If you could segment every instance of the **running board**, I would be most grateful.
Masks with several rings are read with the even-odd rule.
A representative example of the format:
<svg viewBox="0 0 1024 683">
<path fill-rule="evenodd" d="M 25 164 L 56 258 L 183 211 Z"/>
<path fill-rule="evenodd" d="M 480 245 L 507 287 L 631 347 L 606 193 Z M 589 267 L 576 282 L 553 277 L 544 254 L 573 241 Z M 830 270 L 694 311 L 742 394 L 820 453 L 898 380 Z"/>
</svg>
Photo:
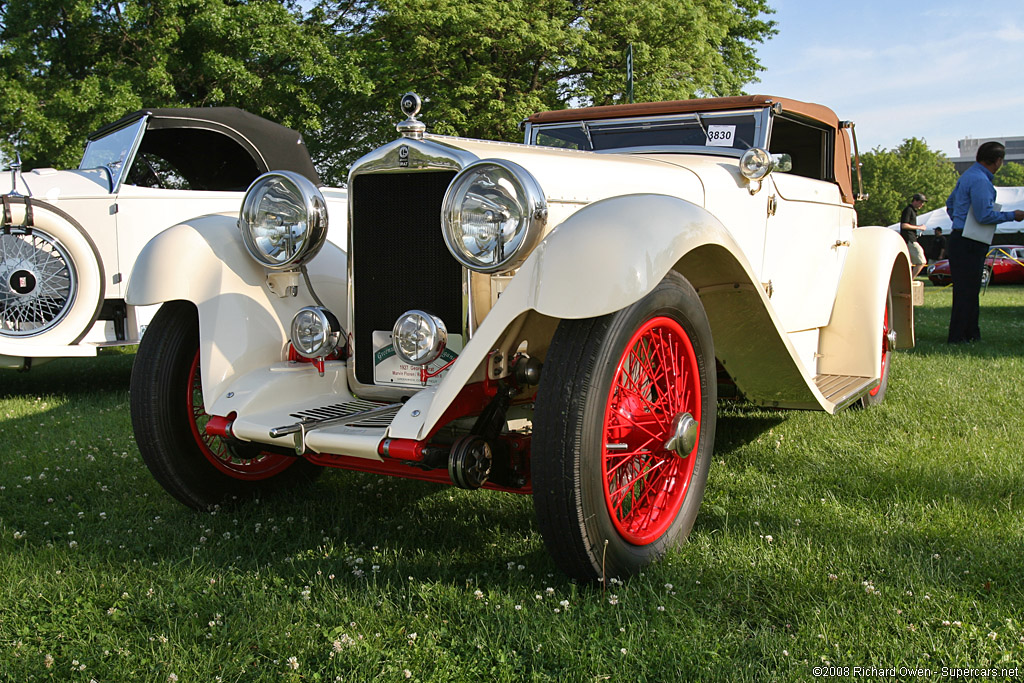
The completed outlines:
<svg viewBox="0 0 1024 683">
<path fill-rule="evenodd" d="M 382 404 L 356 400 L 352 402 L 292 413 L 291 417 L 299 418 L 299 422 L 274 428 L 269 431 L 269 435 L 274 438 L 297 433 L 303 433 L 316 429 L 340 424 L 348 426 L 388 426 L 403 404 L 402 403 Z"/>
<path fill-rule="evenodd" d="M 842 375 L 817 375 L 814 380 L 816 386 L 826 400 L 834 404 L 836 411 L 849 406 L 879 384 L 879 380 L 872 379 L 867 377 Z"/>
</svg>

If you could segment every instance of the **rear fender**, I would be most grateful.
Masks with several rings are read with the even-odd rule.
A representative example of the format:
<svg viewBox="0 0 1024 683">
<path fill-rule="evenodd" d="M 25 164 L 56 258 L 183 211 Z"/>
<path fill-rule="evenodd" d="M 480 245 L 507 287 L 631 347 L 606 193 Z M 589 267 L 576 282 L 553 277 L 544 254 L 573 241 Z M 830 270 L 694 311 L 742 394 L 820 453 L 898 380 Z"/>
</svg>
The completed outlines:
<svg viewBox="0 0 1024 683">
<path fill-rule="evenodd" d="M 191 301 L 196 307 L 199 315 L 201 368 L 205 403 L 213 414 L 222 414 L 218 401 L 237 378 L 285 359 L 291 319 L 300 308 L 317 304 L 300 276 L 296 279 L 297 295 L 280 297 L 268 286 L 268 272 L 254 261 L 245 249 L 233 216 L 213 215 L 194 219 L 162 231 L 144 247 L 137 260 L 129 281 L 126 298 L 131 305 L 150 305 L 176 300 Z M 316 293 L 340 320 L 345 320 L 347 254 L 328 241 L 308 267 L 311 280 L 316 283 Z"/>
<path fill-rule="evenodd" d="M 896 348 L 912 348 L 915 342 L 909 254 L 904 242 L 896 232 L 884 227 L 864 227 L 854 230 L 831 320 L 821 331 L 819 347 L 821 355 L 819 367 L 822 374 L 847 375 L 877 378 L 881 367 L 881 340 L 887 288 L 891 288 L 893 329 L 896 333 Z"/>
</svg>

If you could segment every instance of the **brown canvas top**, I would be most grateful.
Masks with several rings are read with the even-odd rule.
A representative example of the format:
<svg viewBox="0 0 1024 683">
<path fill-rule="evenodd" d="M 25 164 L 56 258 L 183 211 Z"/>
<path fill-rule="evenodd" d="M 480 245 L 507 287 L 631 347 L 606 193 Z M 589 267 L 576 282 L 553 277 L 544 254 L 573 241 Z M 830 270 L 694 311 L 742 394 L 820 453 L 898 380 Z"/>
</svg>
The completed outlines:
<svg viewBox="0 0 1024 683">
<path fill-rule="evenodd" d="M 843 201 L 852 204 L 854 200 L 850 163 L 851 149 L 849 138 L 845 130 L 840 128 L 838 116 L 829 108 L 823 105 L 767 95 L 746 95 L 740 96 L 615 105 L 548 111 L 534 114 L 527 119 L 532 124 L 547 124 L 551 123 L 651 116 L 713 111 L 723 111 L 780 105 L 783 111 L 803 116 L 827 125 L 836 130 L 834 175 L 841 190 Z"/>
</svg>

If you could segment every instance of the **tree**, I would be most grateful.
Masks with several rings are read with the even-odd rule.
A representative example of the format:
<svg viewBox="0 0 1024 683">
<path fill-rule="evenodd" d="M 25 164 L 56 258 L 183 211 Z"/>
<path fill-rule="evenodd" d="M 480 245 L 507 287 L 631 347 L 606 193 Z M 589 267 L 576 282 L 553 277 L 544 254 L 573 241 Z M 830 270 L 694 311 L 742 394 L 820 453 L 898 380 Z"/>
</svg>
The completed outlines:
<svg viewBox="0 0 1024 683">
<path fill-rule="evenodd" d="M 1010 162 L 1006 162 L 999 171 L 994 176 L 993 184 L 997 186 L 1018 187 L 1024 186 L 1024 164 Z"/>
<path fill-rule="evenodd" d="M 861 156 L 863 182 L 870 199 L 857 203 L 858 225 L 890 225 L 898 221 L 902 209 L 916 192 L 927 195 L 926 211 L 940 206 L 944 202 L 955 185 L 958 176 L 952 163 L 940 152 L 929 149 L 924 140 L 909 137 L 893 150 L 877 148 Z"/>
<path fill-rule="evenodd" d="M 422 118 L 432 132 L 512 141 L 521 139 L 520 122 L 531 113 L 548 109 L 623 102 L 626 88 L 625 64 L 628 45 L 633 45 L 637 102 L 741 93 L 760 68 L 753 46 L 775 33 L 774 24 L 761 16 L 771 12 L 766 0 L 516 0 L 364 0 L 355 11 L 347 11 L 353 3 L 321 0 L 313 12 L 325 21 L 340 10 L 345 28 L 339 31 L 359 53 L 359 61 L 374 89 L 364 97 L 351 98 L 344 120 L 353 147 L 340 149 L 336 163 L 350 163 L 357 155 L 394 138 L 401 94 L 413 89 L 426 99 Z"/>
<path fill-rule="evenodd" d="M 0 0 L 0 144 L 0 156 L 18 148 L 27 166 L 73 166 L 79 159 L 87 132 L 141 107 L 234 105 L 302 131 L 324 181 L 343 183 L 348 163 L 395 136 L 400 94 L 414 89 L 425 98 L 423 120 L 433 132 L 508 140 L 520 139 L 518 125 L 528 114 L 547 109 L 620 102 L 624 99 L 626 50 L 633 45 L 637 101 L 740 94 L 760 69 L 754 46 L 776 32 L 765 0 L 318 0 L 314 3 L 281 0 Z"/>
<path fill-rule="evenodd" d="M 303 131 L 319 129 L 326 113 L 320 95 L 368 88 L 345 53 L 331 52 L 338 39 L 327 27 L 302 21 L 301 14 L 291 3 L 253 0 L 21 0 L 0 3 L 0 92 L 6 105 L 0 109 L 0 147 L 9 157 L 16 146 L 28 167 L 43 165 L 75 167 L 89 132 L 137 108 L 171 106 L 237 106 Z"/>
</svg>

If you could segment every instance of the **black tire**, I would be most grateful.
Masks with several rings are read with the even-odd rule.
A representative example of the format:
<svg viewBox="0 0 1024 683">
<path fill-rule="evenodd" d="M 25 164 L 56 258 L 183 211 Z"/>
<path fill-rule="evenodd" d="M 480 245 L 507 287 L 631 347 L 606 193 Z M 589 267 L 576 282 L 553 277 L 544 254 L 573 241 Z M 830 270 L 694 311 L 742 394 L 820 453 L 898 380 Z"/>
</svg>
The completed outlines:
<svg viewBox="0 0 1024 683">
<path fill-rule="evenodd" d="M 536 404 L 532 450 L 533 498 L 539 526 L 547 549 L 561 569 L 570 576 L 583 581 L 630 576 L 688 537 L 701 504 L 714 443 L 717 393 L 713 344 L 707 317 L 693 286 L 672 271 L 650 294 L 627 308 L 599 318 L 560 321 L 547 354 Z M 684 457 L 663 446 L 674 425 L 666 425 L 684 407 L 697 419 L 696 444 Z M 632 473 L 637 475 L 618 499 L 607 485 L 620 483 Z M 645 356 L 646 364 L 631 360 L 630 348 Z M 652 498 L 665 503 L 663 510 L 646 502 Z M 665 358 L 672 358 L 671 372 L 663 367 Z M 639 443 L 643 440 L 659 444 L 649 449 Z M 653 349 L 664 349 L 657 358 Z M 655 496 L 637 496 L 637 491 Z"/>
<path fill-rule="evenodd" d="M 886 304 L 884 312 L 882 335 L 882 356 L 879 385 L 866 394 L 860 399 L 859 406 L 865 408 L 882 403 L 886 395 L 889 379 L 893 351 L 889 347 L 889 333 L 893 328 L 893 302 L 891 288 L 886 292 Z"/>
<path fill-rule="evenodd" d="M 986 264 L 983 268 L 981 280 L 981 288 L 987 288 L 992 282 L 993 268 Z"/>
<path fill-rule="evenodd" d="M 197 311 L 190 302 L 176 301 L 163 304 L 151 322 L 139 346 L 131 376 L 131 415 L 136 441 L 144 461 L 158 482 L 179 501 L 195 509 L 207 509 L 235 498 L 249 498 L 312 481 L 323 470 L 304 459 L 260 451 L 251 447 L 229 449 L 222 438 L 206 436 L 204 428 L 209 418 L 203 409 L 198 367 L 199 339 Z"/>
</svg>

